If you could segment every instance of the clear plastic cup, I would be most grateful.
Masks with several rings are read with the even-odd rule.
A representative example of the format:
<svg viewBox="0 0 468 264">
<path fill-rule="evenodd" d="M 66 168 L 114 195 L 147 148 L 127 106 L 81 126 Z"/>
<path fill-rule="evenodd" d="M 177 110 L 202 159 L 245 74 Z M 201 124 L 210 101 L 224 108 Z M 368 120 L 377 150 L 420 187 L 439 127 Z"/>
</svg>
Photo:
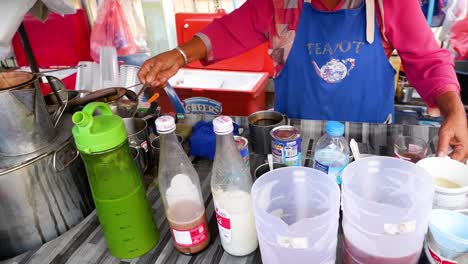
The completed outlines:
<svg viewBox="0 0 468 264">
<path fill-rule="evenodd" d="M 91 92 L 98 90 L 102 87 L 102 82 L 100 74 L 100 67 L 97 63 L 89 61 L 82 61 L 78 63 L 77 75 L 75 89 L 76 90 Z"/>
<path fill-rule="evenodd" d="M 411 136 L 398 136 L 395 141 L 394 146 L 394 152 L 395 156 L 401 159 L 409 161 L 415 163 L 422 159 L 426 157 L 428 147 L 426 141 L 420 138 Z"/>
<path fill-rule="evenodd" d="M 132 65 L 128 65 L 124 64 L 125 65 L 120 65 L 120 82 L 122 87 L 128 87 L 136 85 L 140 83 L 139 79 L 138 78 L 138 73 L 140 69 L 140 67 Z M 137 91 L 139 90 L 131 88 L 135 92 L 139 92 Z M 139 86 L 135 87 L 138 88 L 138 87 Z"/>
<path fill-rule="evenodd" d="M 115 47 L 101 47 L 100 52 L 100 69 L 103 88 L 113 87 L 117 87 L 120 85 L 119 76 L 119 70 L 118 63 L 117 52 Z"/>
</svg>

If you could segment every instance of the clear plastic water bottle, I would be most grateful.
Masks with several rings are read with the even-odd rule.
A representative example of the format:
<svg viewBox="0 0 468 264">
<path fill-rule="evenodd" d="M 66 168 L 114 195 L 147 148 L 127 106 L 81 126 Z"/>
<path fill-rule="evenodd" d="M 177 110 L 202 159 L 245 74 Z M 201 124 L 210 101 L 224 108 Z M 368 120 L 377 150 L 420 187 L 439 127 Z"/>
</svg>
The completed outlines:
<svg viewBox="0 0 468 264">
<path fill-rule="evenodd" d="M 321 137 L 318 141 L 315 149 L 314 160 L 314 168 L 324 172 L 336 179 L 337 183 L 341 185 L 341 174 L 343 170 L 349 163 L 349 154 L 350 152 L 348 143 L 343 136 L 344 134 L 344 124 L 334 121 L 329 121 L 326 125 L 326 134 Z"/>
</svg>

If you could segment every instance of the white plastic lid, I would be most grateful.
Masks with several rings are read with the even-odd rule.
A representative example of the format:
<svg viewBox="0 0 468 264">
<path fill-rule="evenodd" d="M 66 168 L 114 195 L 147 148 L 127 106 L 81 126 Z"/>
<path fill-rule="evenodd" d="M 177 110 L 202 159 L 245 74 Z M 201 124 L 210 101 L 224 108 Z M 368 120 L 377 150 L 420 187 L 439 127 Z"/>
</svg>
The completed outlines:
<svg viewBox="0 0 468 264">
<path fill-rule="evenodd" d="M 233 126 L 233 121 L 230 117 L 226 116 L 220 116 L 216 118 L 213 121 L 214 132 L 219 135 L 225 135 L 233 132 L 234 127 Z"/>
<path fill-rule="evenodd" d="M 174 131 L 175 131 L 176 127 L 174 118 L 171 116 L 162 116 L 158 118 L 157 119 L 155 122 L 158 133 L 164 133 L 162 134 L 170 133 Z"/>
</svg>

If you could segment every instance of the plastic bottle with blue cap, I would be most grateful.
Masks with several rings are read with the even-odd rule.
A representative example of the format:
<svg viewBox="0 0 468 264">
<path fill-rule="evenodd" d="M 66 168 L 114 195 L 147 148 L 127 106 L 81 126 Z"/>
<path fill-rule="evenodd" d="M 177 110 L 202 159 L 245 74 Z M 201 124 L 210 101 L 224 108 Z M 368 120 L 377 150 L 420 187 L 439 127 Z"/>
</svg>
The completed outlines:
<svg viewBox="0 0 468 264">
<path fill-rule="evenodd" d="M 344 124 L 334 121 L 329 121 L 326 125 L 326 134 L 321 137 L 318 141 L 315 149 L 314 160 L 314 168 L 324 172 L 336 179 L 337 183 L 341 185 L 341 174 L 344 169 L 349 163 L 349 154 L 350 152 L 348 143 L 344 137 Z"/>
</svg>

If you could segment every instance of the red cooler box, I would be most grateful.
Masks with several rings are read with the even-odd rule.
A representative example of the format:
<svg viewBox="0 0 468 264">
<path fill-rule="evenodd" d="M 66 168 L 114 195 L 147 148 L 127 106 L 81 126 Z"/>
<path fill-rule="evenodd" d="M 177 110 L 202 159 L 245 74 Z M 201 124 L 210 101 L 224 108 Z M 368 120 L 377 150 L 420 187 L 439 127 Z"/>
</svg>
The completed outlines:
<svg viewBox="0 0 468 264">
<path fill-rule="evenodd" d="M 175 89 L 180 98 L 184 101 L 187 112 L 191 112 L 246 116 L 254 112 L 265 109 L 266 103 L 265 93 L 268 82 L 268 78 L 273 72 L 273 63 L 267 52 L 268 44 L 264 43 L 240 55 L 205 67 L 198 62 L 191 63 L 169 81 Z M 221 10 L 216 13 L 182 13 L 176 14 L 176 27 L 179 44 L 189 41 L 192 37 L 214 19 L 225 15 L 225 11 Z M 175 111 L 165 92 L 161 90 L 159 102 L 164 113 Z"/>
<path fill-rule="evenodd" d="M 173 77 L 169 81 L 176 91 L 181 100 L 184 101 L 185 107 L 188 112 L 219 114 L 239 116 L 247 116 L 254 112 L 265 109 L 265 90 L 268 83 L 268 74 L 260 72 L 221 71 L 217 70 L 182 69 Z M 163 112 L 176 112 L 165 93 L 161 91 L 161 96 L 159 102 Z"/>
</svg>

